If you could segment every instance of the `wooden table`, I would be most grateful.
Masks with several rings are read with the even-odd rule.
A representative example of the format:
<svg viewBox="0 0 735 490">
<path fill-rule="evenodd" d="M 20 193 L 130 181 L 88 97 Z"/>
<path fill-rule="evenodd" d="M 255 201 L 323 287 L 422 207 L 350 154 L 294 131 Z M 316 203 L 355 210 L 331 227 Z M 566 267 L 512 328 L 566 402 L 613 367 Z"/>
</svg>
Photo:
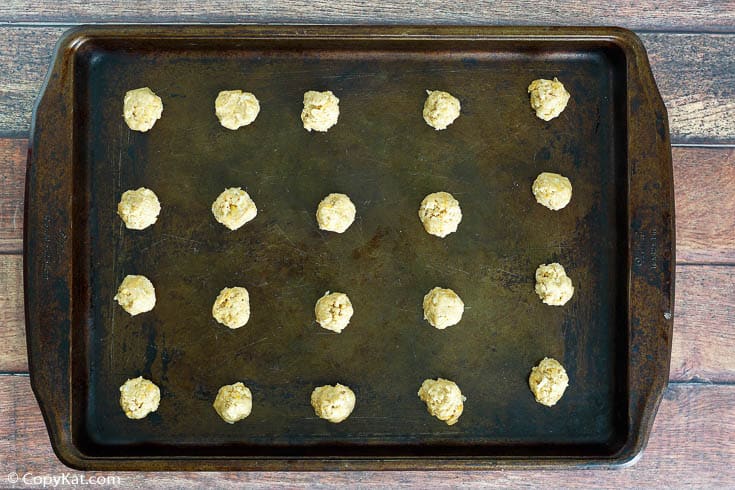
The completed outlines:
<svg viewBox="0 0 735 490">
<path fill-rule="evenodd" d="M 34 476 L 82 475 L 63 466 L 54 455 L 28 379 L 23 312 L 22 259 L 23 195 L 28 133 L 33 101 L 41 86 L 55 41 L 64 30 L 77 23 L 176 22 L 459 24 L 513 24 L 618 25 L 638 31 L 648 51 L 658 85 L 668 108 L 673 149 L 677 222 L 677 276 L 675 322 L 670 382 L 656 419 L 648 447 L 636 465 L 622 470 L 493 472 L 383 473 L 120 473 L 120 487 L 180 487 L 187 485 L 220 487 L 227 484 L 310 486 L 356 484 L 386 486 L 562 486 L 566 487 L 735 486 L 735 1 L 689 0 L 662 7 L 654 0 L 635 2 L 613 0 L 599 7 L 586 0 L 569 0 L 565 2 L 473 2 L 465 0 L 396 2 L 345 0 L 340 2 L 288 0 L 277 10 L 266 0 L 235 3 L 230 0 L 184 1 L 172 6 L 162 0 L 146 2 L 73 0 L 59 4 L 51 0 L 6 0 L 0 7 L 0 346 L 0 488 L 9 487 L 6 474 L 31 472 Z"/>
</svg>

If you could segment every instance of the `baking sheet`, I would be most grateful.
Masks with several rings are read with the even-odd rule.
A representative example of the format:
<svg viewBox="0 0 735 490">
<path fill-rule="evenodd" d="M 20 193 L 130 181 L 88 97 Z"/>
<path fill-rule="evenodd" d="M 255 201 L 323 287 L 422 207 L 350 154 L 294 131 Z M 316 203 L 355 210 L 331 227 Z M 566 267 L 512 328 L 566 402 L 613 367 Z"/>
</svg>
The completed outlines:
<svg viewBox="0 0 735 490">
<path fill-rule="evenodd" d="M 323 39 L 165 39 L 107 36 L 85 43 L 75 56 L 74 277 L 80 291 L 72 340 L 74 354 L 72 418 L 77 448 L 95 457 L 362 458 L 419 457 L 613 457 L 629 436 L 627 121 L 626 59 L 618 48 L 607 42 L 472 41 L 430 40 L 351 41 Z M 459 423 L 450 427 L 430 416 L 416 394 L 423 379 L 438 377 L 455 380 L 468 400 Z M 425 233 L 416 215 L 421 198 L 435 191 L 449 191 L 460 201 L 464 216 L 457 232 L 442 240 Z M 163 206 L 158 222 L 145 231 L 126 230 L 115 211 L 121 192 L 142 186 L 155 190 Z M 527 385 L 530 369 L 547 355 L 564 364 L 571 380 L 564 398 L 552 409 L 536 403 Z M 244 89 L 260 98 L 261 112 L 254 124 L 232 132 L 219 125 L 212 106 L 218 91 Z M 246 188 L 258 206 L 258 218 L 233 233 L 214 221 L 209 207 L 220 191 L 232 186 Z M 316 419 L 308 400 L 313 387 L 338 382 L 352 387 L 358 399 L 353 415 L 340 425 Z M 121 117 L 124 92 L 147 85 L 163 99 L 164 115 L 149 133 L 130 132 Z M 156 382 L 163 392 L 159 409 L 141 421 L 128 420 L 119 408 L 119 385 L 139 374 Z M 461 324 L 439 332 L 422 319 L 422 296 L 434 286 L 451 287 L 467 305 Z M 332 90 L 340 99 L 340 122 L 326 133 L 305 132 L 299 118 L 304 90 Z M 558 77 L 573 96 L 565 112 L 549 123 L 536 118 L 528 103 L 527 86 L 533 79 Z M 574 298 L 564 307 L 544 306 L 533 291 L 537 265 L 562 262 L 575 286 Z M 220 288 L 238 285 L 250 290 L 252 315 L 246 327 L 231 331 L 212 319 L 211 306 Z M 342 235 L 319 231 L 313 218 L 318 201 L 331 191 L 349 194 L 357 208 L 357 221 Z M 339 335 L 320 329 L 313 319 L 313 305 L 326 290 L 347 292 L 356 310 L 350 325 Z M 112 298 L 127 274 L 145 274 L 156 286 L 157 304 L 152 312 L 130 317 Z M 211 407 L 219 386 L 242 380 L 253 392 L 253 414 L 233 426 L 223 422 Z M 571 179 L 575 193 L 568 207 L 556 213 L 536 204 L 529 187 L 541 171 L 559 172 Z M 427 90 L 448 90 L 462 102 L 462 115 L 445 131 L 434 131 L 420 117 Z"/>
</svg>

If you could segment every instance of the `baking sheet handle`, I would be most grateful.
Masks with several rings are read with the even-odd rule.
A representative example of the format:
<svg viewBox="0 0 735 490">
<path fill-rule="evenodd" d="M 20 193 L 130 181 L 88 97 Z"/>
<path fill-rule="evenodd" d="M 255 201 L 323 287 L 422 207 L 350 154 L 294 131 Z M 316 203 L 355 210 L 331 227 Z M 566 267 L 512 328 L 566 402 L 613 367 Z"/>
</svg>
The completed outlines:
<svg viewBox="0 0 735 490">
<path fill-rule="evenodd" d="M 623 31 L 624 46 L 627 50 L 628 88 L 628 170 L 629 250 L 628 257 L 630 274 L 629 289 L 629 340 L 628 345 L 629 437 L 620 460 L 634 462 L 646 444 L 658 406 L 668 383 L 673 325 L 675 261 L 675 239 L 673 174 L 667 112 L 654 80 L 643 45 L 637 37 L 628 31 Z"/>
<path fill-rule="evenodd" d="M 24 256 L 24 288 L 26 333 L 31 386 L 40 406 L 56 455 L 67 464 L 78 467 L 83 457 L 72 442 L 73 430 L 71 426 L 72 360 L 73 286 L 73 215 L 74 167 L 73 148 L 73 94 L 72 83 L 74 54 L 84 39 L 73 30 L 66 33 L 57 43 L 55 57 L 34 110 L 29 148 L 25 196 Z"/>
</svg>

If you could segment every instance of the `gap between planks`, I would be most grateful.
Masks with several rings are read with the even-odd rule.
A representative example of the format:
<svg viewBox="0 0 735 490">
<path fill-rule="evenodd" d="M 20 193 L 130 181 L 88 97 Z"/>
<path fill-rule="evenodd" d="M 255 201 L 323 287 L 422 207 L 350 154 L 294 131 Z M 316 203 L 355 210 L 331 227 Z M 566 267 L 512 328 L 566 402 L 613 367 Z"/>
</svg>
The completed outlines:
<svg viewBox="0 0 735 490">
<path fill-rule="evenodd" d="M 624 25 L 638 29 L 686 31 L 697 30 L 723 31 L 732 29 L 735 24 L 735 5 L 730 1 L 701 1 L 685 0 L 672 3 L 663 9 L 655 0 L 635 2 L 616 0 L 603 3 L 596 3 L 578 0 L 539 3 L 533 0 L 521 0 L 514 2 L 459 0 L 451 2 L 424 2 L 418 1 L 398 2 L 382 0 L 371 1 L 347 0 L 338 3 L 321 0 L 306 2 L 299 0 L 284 0 L 276 6 L 268 0 L 254 0 L 247 2 L 247 8 L 227 0 L 212 0 L 205 2 L 183 0 L 173 5 L 162 0 L 154 0 L 147 2 L 102 0 L 93 2 L 69 0 L 61 10 L 52 0 L 35 1 L 11 0 L 0 5 L 0 22 L 56 23 L 197 22 L 295 23 L 428 24 L 476 25 L 481 24 L 514 25 L 520 24 L 541 25 Z"/>
</svg>

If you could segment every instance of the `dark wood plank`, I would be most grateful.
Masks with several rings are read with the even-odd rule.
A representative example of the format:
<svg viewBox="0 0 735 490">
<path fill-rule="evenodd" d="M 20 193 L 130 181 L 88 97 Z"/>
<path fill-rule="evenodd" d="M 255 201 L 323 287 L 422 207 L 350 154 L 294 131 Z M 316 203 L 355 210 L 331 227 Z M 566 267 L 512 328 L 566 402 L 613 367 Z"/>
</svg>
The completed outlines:
<svg viewBox="0 0 735 490">
<path fill-rule="evenodd" d="M 119 22 L 222 22 L 275 23 L 397 23 L 430 24 L 559 25 L 625 25 L 635 29 L 698 30 L 704 28 L 711 30 L 729 30 L 735 23 L 735 4 L 731 1 L 705 1 L 689 0 L 674 2 L 664 8 L 654 0 L 635 2 L 621 0 L 599 3 L 576 0 L 564 2 L 537 2 L 530 0 L 511 2 L 456 0 L 452 2 L 426 2 L 420 1 L 400 2 L 381 0 L 369 2 L 350 0 L 341 2 L 288 0 L 275 4 L 266 0 L 249 1 L 245 8 L 241 3 L 224 0 L 212 0 L 205 2 L 186 0 L 173 3 L 162 0 L 154 0 L 149 2 L 104 0 L 92 2 L 74 1 L 66 2 L 62 10 L 51 0 L 32 2 L 25 0 L 11 0 L 0 7 L 0 22 L 63 22 L 68 23 Z"/>
<path fill-rule="evenodd" d="M 675 381 L 704 380 L 712 382 L 735 382 L 735 336 L 731 328 L 735 321 L 735 267 L 682 265 L 678 267 L 675 313 L 675 321 L 670 378 Z M 28 368 L 27 364 L 23 310 L 21 257 L 16 255 L 0 255 L 0 323 L 5 327 L 0 330 L 0 341 L 4 347 L 0 352 L 0 372 L 25 372 Z"/>
<path fill-rule="evenodd" d="M 668 110 L 673 141 L 682 143 L 735 142 L 735 120 L 732 116 L 735 111 L 735 35 L 707 35 L 687 34 L 675 35 L 654 33 L 641 35 L 648 52 L 656 81 Z"/>
<path fill-rule="evenodd" d="M 731 263 L 735 262 L 735 176 L 735 149 L 687 148 L 673 148 L 677 238 L 677 261 L 682 262 L 710 262 Z"/>
<path fill-rule="evenodd" d="M 536 485 L 541 487 L 596 488 L 602 485 L 609 488 L 630 487 L 729 487 L 735 479 L 735 410 L 735 385 L 675 384 L 669 386 L 656 418 L 649 443 L 640 460 L 634 466 L 616 471 L 596 470 L 569 471 L 439 472 L 397 472 L 267 473 L 140 473 L 126 472 L 106 475 L 120 476 L 120 488 L 179 488 L 188 484 L 219 488 L 234 484 L 268 488 L 288 482 L 291 487 L 313 486 L 317 481 L 320 486 L 414 486 L 424 488 L 435 487 L 439 483 L 455 488 L 474 487 L 501 487 Z M 57 460 L 52 451 L 40 413 L 30 389 L 28 377 L 0 376 L 0 450 L 2 477 L 14 471 L 21 475 L 30 471 L 37 475 L 56 475 L 70 471 Z M 104 475 L 96 473 L 87 473 L 86 477 Z"/>
<path fill-rule="evenodd" d="M 17 252 L 22 251 L 22 243 L 24 203 L 24 191 L 27 151 L 27 140 L 21 139 L 0 139 L 0 253 Z"/>
<path fill-rule="evenodd" d="M 735 195 L 731 192 L 735 185 L 735 148 L 698 148 L 676 147 L 672 151 L 674 164 L 677 220 L 677 258 L 680 262 L 693 263 L 735 263 Z M 0 139 L 0 239 L 0 253 L 19 253 L 22 247 L 23 198 L 27 140 Z"/>
<path fill-rule="evenodd" d="M 19 135 L 26 137 L 29 129 L 34 101 L 39 92 L 50 63 L 52 52 L 57 39 L 68 27 L 46 27 L 34 28 L 0 27 L 0 60 L 0 64 L 3 68 L 0 72 L 0 129 L 0 136 Z"/>
<path fill-rule="evenodd" d="M 735 34 L 708 34 L 646 33 L 641 35 L 650 55 L 657 82 L 669 110 L 672 140 L 679 143 L 735 143 L 735 119 L 726 116 L 735 112 Z M 54 43 L 65 27 L 0 26 L 0 45 L 7 47 L 0 52 L 0 88 L 0 135 L 25 135 L 29 127 L 33 101 L 40 89 L 43 77 L 48 67 Z M 343 19 L 333 17 L 335 22 Z"/>
</svg>

